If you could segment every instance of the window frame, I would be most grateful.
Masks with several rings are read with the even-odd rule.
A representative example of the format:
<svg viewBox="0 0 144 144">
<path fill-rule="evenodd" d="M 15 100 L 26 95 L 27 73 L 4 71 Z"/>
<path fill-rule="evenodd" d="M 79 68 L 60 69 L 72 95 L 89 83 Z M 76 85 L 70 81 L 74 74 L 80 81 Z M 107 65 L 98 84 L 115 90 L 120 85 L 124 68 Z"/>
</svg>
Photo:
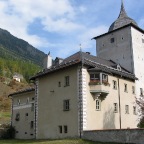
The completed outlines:
<svg viewBox="0 0 144 144">
<path fill-rule="evenodd" d="M 68 86 L 70 86 L 70 76 L 65 76 L 65 87 Z"/>
<path fill-rule="evenodd" d="M 114 113 L 118 113 L 118 103 L 114 103 Z"/>
<path fill-rule="evenodd" d="M 110 40 L 111 43 L 114 43 L 115 42 L 115 38 L 113 36 Z"/>
<path fill-rule="evenodd" d="M 100 111 L 101 109 L 101 100 L 97 99 L 96 98 L 95 104 L 96 102 L 96 111 Z"/>
<path fill-rule="evenodd" d="M 125 105 L 125 114 L 129 114 L 129 105 Z"/>
<path fill-rule="evenodd" d="M 140 88 L 140 96 L 143 96 L 143 88 Z"/>
<path fill-rule="evenodd" d="M 137 115 L 136 108 L 136 106 L 133 106 L 133 114 L 136 115 Z"/>
<path fill-rule="evenodd" d="M 68 126 L 66 125 L 64 125 L 64 133 L 68 133 Z"/>
<path fill-rule="evenodd" d="M 113 80 L 113 89 L 117 90 L 117 81 L 115 80 Z"/>
<path fill-rule="evenodd" d="M 62 126 L 61 125 L 57 127 L 59 127 L 59 133 L 62 134 L 63 130 Z"/>
<path fill-rule="evenodd" d="M 135 86 L 132 86 L 132 94 L 135 94 Z"/>
<path fill-rule="evenodd" d="M 63 111 L 69 111 L 70 109 L 70 100 L 68 99 L 64 100 L 63 101 Z"/>
<path fill-rule="evenodd" d="M 125 82 L 124 85 L 124 92 L 128 92 L 128 86 Z"/>
</svg>

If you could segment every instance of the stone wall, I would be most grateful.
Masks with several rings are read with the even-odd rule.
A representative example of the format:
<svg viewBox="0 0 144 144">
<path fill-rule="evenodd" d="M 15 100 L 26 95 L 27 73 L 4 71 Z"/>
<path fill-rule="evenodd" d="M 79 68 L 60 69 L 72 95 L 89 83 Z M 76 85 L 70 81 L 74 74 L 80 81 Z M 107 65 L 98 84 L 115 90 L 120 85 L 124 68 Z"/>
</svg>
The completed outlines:
<svg viewBox="0 0 144 144">
<path fill-rule="evenodd" d="M 144 144 L 144 129 L 124 129 L 120 130 L 105 130 L 89 131 L 84 131 L 83 134 L 83 139 L 95 141 L 106 142 L 114 142 L 134 144 Z"/>
</svg>

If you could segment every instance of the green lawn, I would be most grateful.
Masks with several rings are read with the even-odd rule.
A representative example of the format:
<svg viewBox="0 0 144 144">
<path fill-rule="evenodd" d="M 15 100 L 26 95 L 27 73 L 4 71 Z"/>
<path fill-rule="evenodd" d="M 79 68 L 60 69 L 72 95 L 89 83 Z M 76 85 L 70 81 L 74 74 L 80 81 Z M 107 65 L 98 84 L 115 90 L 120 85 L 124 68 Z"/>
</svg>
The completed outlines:
<svg viewBox="0 0 144 144">
<path fill-rule="evenodd" d="M 10 122 L 10 118 L 11 114 L 10 112 L 1 112 L 0 110 L 0 124 L 9 123 Z"/>
<path fill-rule="evenodd" d="M 0 140 L 0 144 L 119 144 L 117 143 L 108 143 L 94 142 L 84 140 L 78 139 L 76 140 Z"/>
</svg>

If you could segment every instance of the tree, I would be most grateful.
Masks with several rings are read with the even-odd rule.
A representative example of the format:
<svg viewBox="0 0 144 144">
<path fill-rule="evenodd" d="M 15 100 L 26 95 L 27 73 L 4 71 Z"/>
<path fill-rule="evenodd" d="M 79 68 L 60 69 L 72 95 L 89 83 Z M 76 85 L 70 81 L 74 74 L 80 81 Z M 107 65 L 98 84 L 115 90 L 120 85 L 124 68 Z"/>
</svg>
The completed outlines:
<svg viewBox="0 0 144 144">
<path fill-rule="evenodd" d="M 141 97 L 136 99 L 136 103 L 137 103 L 139 108 L 138 111 L 140 120 L 138 124 L 139 129 L 140 128 L 144 128 L 144 96 L 139 96 Z"/>
</svg>

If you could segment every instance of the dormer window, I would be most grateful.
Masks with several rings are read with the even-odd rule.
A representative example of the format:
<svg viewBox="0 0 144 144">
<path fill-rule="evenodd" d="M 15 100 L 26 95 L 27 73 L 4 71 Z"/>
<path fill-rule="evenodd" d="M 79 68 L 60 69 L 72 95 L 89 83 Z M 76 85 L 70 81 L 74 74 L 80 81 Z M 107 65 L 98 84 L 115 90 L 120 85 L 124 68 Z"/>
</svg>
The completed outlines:
<svg viewBox="0 0 144 144">
<path fill-rule="evenodd" d="M 119 64 L 117 66 L 117 70 L 121 71 L 121 68 Z"/>
</svg>

